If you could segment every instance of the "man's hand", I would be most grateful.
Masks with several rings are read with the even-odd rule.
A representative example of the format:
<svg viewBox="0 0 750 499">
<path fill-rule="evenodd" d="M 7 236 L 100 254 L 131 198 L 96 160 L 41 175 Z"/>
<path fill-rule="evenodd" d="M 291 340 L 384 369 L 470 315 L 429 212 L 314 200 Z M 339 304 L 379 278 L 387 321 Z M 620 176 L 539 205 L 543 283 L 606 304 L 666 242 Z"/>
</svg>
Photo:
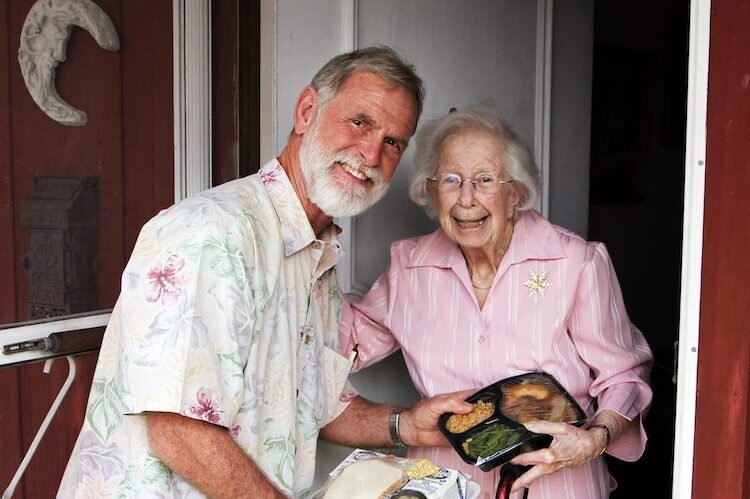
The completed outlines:
<svg viewBox="0 0 750 499">
<path fill-rule="evenodd" d="M 437 427 L 438 418 L 444 413 L 449 412 L 460 414 L 466 414 L 472 411 L 472 405 L 463 400 L 477 390 L 473 389 L 447 394 L 442 394 L 421 401 L 413 407 L 401 413 L 399 423 L 399 432 L 402 440 L 408 446 L 445 446 L 449 444 Z"/>
<path fill-rule="evenodd" d="M 235 442 L 224 428 L 173 413 L 149 412 L 146 416 L 149 444 L 153 452 L 171 469 L 208 496 L 216 498 L 269 498 L 274 499 L 286 497 L 273 486 L 251 459 Z"/>
<path fill-rule="evenodd" d="M 334 443 L 356 447 L 390 447 L 392 444 L 389 427 L 389 418 L 395 407 L 381 404 L 374 404 L 356 396 L 343 413 L 321 430 L 320 435 L 323 439 Z M 461 414 L 471 412 L 472 406 L 463 400 L 477 390 L 468 390 L 460 392 L 440 395 L 420 401 L 417 405 L 400 413 L 399 432 L 404 444 L 412 446 L 443 446 L 449 445 L 437 428 L 437 419 L 445 412 L 453 412 Z"/>
</svg>

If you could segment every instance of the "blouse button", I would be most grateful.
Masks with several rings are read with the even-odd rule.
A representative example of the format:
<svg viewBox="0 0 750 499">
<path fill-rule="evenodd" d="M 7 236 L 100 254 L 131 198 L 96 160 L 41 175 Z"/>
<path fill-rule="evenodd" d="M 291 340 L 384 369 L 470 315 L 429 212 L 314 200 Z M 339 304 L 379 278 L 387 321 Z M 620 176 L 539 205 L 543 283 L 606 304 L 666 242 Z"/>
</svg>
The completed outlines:
<svg viewBox="0 0 750 499">
<path fill-rule="evenodd" d="M 320 241 L 316 240 L 314 242 L 313 240 L 312 247 L 315 249 L 320 249 L 322 245 L 322 244 Z"/>
<path fill-rule="evenodd" d="M 480 335 L 479 338 L 479 343 L 484 343 L 486 338 L 484 335 Z"/>
</svg>

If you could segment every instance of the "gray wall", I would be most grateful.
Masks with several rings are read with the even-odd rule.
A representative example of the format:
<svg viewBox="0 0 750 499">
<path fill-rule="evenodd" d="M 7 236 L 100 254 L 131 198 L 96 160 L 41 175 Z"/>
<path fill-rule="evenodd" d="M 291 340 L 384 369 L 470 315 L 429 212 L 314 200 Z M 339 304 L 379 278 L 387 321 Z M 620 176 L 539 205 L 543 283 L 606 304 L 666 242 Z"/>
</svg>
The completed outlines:
<svg viewBox="0 0 750 499">
<path fill-rule="evenodd" d="M 548 218 L 554 223 L 566 227 L 583 236 L 587 236 L 589 189 L 589 164 L 591 111 L 594 0 L 583 0 L 575 2 L 554 2 L 552 75 L 550 162 L 549 210 Z"/>
</svg>

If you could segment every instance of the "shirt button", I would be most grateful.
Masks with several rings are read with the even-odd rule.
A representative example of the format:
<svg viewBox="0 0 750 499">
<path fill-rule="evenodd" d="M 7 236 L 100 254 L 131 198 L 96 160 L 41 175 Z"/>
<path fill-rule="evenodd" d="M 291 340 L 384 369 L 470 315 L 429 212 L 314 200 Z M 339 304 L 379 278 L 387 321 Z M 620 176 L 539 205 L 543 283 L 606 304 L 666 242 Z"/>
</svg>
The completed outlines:
<svg viewBox="0 0 750 499">
<path fill-rule="evenodd" d="M 314 242 L 313 240 L 312 247 L 315 249 L 320 249 L 322 245 L 322 244 L 320 241 L 316 240 Z"/>
<path fill-rule="evenodd" d="M 479 338 L 478 342 L 480 343 L 484 343 L 486 339 L 487 338 L 483 335 L 480 335 Z"/>
</svg>

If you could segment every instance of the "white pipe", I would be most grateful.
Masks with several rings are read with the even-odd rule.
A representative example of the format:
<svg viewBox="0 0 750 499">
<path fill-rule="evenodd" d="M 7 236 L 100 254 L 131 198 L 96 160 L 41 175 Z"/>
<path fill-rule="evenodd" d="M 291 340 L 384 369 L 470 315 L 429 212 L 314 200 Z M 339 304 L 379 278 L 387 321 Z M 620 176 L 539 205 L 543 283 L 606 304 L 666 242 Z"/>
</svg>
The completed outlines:
<svg viewBox="0 0 750 499">
<path fill-rule="evenodd" d="M 2 499 L 11 499 L 16 487 L 18 484 L 30 461 L 35 453 L 40 442 L 49 427 L 54 416 L 58 410 L 63 400 L 73 383 L 76 376 L 76 366 L 74 356 L 67 356 L 69 367 L 69 373 L 57 396 L 51 406 L 36 435 L 11 481 L 8 487 L 2 495 Z M 51 366 L 55 359 L 49 359 L 44 362 L 43 373 L 49 374 Z"/>
</svg>

